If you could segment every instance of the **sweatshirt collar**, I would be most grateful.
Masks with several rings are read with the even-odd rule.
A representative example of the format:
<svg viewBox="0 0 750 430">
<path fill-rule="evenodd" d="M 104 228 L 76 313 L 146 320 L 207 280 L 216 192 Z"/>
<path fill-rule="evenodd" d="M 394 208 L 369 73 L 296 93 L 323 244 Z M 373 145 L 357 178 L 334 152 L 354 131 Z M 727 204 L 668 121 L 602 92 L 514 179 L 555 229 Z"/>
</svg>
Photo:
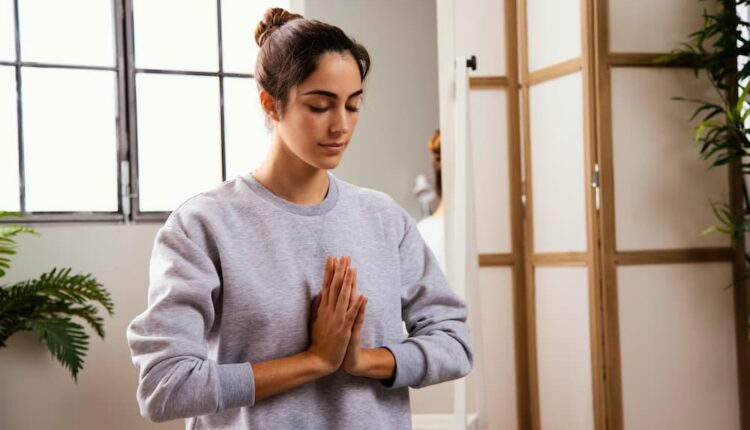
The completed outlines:
<svg viewBox="0 0 750 430">
<path fill-rule="evenodd" d="M 269 190 L 252 175 L 252 172 L 238 175 L 247 185 L 251 189 L 260 197 L 287 212 L 305 216 L 313 216 L 325 214 L 334 207 L 338 199 L 338 189 L 337 178 L 330 171 L 326 171 L 329 181 L 328 191 L 322 202 L 314 205 L 302 205 L 293 203 L 278 196 Z"/>
</svg>

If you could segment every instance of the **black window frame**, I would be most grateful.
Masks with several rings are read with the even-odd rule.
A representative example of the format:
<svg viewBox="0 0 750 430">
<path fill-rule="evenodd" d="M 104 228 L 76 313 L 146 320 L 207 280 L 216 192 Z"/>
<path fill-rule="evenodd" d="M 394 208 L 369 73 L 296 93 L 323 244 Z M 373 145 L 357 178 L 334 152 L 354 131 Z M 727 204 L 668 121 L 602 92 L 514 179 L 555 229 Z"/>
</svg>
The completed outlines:
<svg viewBox="0 0 750 430">
<path fill-rule="evenodd" d="M 137 99 L 135 81 L 137 73 L 204 76 L 217 77 L 219 85 L 220 133 L 222 182 L 226 180 L 225 114 L 224 109 L 224 77 L 254 79 L 254 73 L 229 73 L 224 71 L 222 33 L 222 0 L 216 0 L 218 43 L 218 72 L 163 69 L 135 68 L 133 0 L 112 0 L 113 21 L 115 36 L 115 67 L 60 64 L 21 61 L 21 51 L 18 3 L 23 0 L 13 0 L 15 30 L 15 61 L 0 61 L 0 66 L 15 66 L 16 86 L 17 128 L 20 198 L 20 212 L 26 216 L 0 218 L 0 224 L 11 223 L 112 223 L 119 224 L 144 223 L 163 223 L 172 211 L 145 212 L 140 210 L 139 203 L 137 120 Z M 118 208 L 116 212 L 76 211 L 26 212 L 25 201 L 25 187 L 21 67 L 39 67 L 67 69 L 115 71 L 117 75 L 117 176 Z"/>
</svg>

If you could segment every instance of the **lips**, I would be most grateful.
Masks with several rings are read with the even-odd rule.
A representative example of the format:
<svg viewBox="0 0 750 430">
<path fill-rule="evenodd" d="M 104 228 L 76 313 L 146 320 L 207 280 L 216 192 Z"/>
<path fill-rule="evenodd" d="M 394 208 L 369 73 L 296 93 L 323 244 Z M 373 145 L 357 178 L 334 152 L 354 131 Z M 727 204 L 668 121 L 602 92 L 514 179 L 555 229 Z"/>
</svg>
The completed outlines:
<svg viewBox="0 0 750 430">
<path fill-rule="evenodd" d="M 344 150 L 346 146 L 346 143 L 320 143 L 319 146 L 321 146 L 323 152 L 332 155 L 340 155 Z"/>
</svg>

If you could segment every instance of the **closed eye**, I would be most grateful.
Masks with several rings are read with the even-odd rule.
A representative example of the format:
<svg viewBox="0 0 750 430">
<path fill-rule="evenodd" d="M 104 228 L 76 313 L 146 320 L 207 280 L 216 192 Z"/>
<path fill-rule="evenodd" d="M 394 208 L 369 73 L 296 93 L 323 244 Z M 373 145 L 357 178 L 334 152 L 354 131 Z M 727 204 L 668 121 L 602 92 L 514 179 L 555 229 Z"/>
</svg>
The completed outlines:
<svg viewBox="0 0 750 430">
<path fill-rule="evenodd" d="M 326 112 L 330 108 L 320 108 L 312 106 L 310 106 L 310 110 L 313 112 L 318 113 L 322 113 Z M 350 112 L 358 112 L 359 108 L 347 106 L 346 109 Z"/>
</svg>

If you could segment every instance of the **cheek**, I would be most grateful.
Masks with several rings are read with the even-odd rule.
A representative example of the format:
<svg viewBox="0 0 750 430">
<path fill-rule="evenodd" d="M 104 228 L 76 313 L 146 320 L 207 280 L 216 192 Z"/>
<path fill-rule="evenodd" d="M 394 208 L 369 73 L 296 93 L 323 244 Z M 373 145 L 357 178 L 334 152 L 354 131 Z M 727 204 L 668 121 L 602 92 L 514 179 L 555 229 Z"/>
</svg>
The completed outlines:
<svg viewBox="0 0 750 430">
<path fill-rule="evenodd" d="M 325 115 L 308 112 L 302 112 L 295 118 L 295 126 L 299 132 L 304 135 L 306 139 L 314 139 L 322 133 L 324 133 L 327 126 Z"/>
</svg>

